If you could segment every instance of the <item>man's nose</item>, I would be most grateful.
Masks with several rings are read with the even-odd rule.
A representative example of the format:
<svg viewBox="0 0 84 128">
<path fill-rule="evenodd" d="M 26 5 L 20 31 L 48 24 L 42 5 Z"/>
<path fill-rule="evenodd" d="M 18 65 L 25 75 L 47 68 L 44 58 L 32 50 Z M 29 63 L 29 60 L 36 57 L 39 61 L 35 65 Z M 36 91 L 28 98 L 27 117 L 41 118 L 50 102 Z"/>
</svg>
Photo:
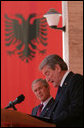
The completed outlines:
<svg viewBox="0 0 84 128">
<path fill-rule="evenodd" d="M 40 94 L 41 91 L 39 90 L 38 89 L 37 94 Z"/>
</svg>

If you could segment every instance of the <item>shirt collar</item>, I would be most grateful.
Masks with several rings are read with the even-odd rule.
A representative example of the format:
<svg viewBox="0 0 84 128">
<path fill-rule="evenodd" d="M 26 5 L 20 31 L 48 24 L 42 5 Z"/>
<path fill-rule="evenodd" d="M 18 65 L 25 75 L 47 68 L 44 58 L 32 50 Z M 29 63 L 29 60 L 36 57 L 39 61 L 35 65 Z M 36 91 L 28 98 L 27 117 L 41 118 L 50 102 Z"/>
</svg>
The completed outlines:
<svg viewBox="0 0 84 128">
<path fill-rule="evenodd" d="M 45 101 L 40 103 L 43 104 L 43 108 L 46 106 L 51 99 L 52 97 L 51 96 Z"/>
<path fill-rule="evenodd" d="M 60 86 L 61 88 L 62 86 L 64 81 L 69 73 L 69 71 L 67 71 L 64 75 L 61 81 Z"/>
</svg>

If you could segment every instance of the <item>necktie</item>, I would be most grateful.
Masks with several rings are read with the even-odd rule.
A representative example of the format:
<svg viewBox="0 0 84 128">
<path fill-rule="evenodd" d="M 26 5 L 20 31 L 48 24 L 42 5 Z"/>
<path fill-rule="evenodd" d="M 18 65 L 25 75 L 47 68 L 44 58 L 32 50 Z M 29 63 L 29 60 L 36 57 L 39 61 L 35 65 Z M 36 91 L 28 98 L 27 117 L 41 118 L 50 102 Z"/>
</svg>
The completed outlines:
<svg viewBox="0 0 84 128">
<path fill-rule="evenodd" d="M 59 100 L 59 96 L 61 92 L 62 88 L 62 87 L 59 86 L 58 89 L 56 97 L 56 100 Z"/>
<path fill-rule="evenodd" d="M 61 91 L 62 87 L 59 86 L 57 94 L 59 95 L 60 91 Z"/>
<path fill-rule="evenodd" d="M 41 104 L 37 112 L 37 116 L 39 116 L 41 112 L 43 105 L 44 104 Z"/>
</svg>

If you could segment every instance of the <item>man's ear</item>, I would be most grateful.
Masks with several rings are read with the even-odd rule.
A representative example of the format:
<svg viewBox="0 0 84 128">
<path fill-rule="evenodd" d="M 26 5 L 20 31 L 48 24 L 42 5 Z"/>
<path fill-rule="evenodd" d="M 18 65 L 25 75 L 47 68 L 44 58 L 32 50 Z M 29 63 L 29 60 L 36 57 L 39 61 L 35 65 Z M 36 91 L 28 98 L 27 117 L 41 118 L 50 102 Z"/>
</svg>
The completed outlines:
<svg viewBox="0 0 84 128">
<path fill-rule="evenodd" d="M 58 72 L 61 72 L 61 68 L 59 64 L 57 64 L 56 63 L 55 68 Z"/>
</svg>

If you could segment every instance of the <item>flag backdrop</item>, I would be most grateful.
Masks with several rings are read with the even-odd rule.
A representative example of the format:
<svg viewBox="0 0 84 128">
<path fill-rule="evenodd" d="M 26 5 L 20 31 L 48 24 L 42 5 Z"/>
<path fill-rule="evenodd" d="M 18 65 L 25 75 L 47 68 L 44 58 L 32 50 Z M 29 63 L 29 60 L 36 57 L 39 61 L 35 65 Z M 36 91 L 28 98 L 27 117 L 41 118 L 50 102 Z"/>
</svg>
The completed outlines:
<svg viewBox="0 0 84 128">
<path fill-rule="evenodd" d="M 25 100 L 21 104 L 17 104 L 16 106 L 17 110 L 23 112 L 27 113 L 31 113 L 33 107 L 34 107 L 40 103 L 40 101 L 36 99 L 36 98 L 32 91 L 31 87 L 32 81 L 38 78 L 44 78 L 44 77 L 41 73 L 38 68 L 40 63 L 45 57 L 46 56 L 50 54 L 55 54 L 55 53 L 61 56 L 62 58 L 62 31 L 49 28 L 49 27 L 46 21 L 43 17 L 44 14 L 51 8 L 55 8 L 58 12 L 62 13 L 62 2 L 60 1 L 2 1 L 1 4 L 1 107 L 4 108 L 9 102 L 14 100 L 21 94 L 25 95 Z M 51 85 L 50 84 L 51 90 L 51 94 L 54 98 L 55 97 L 57 89 L 56 89 Z M 62 17 L 60 17 L 59 25 L 57 26 L 62 26 Z"/>
</svg>

